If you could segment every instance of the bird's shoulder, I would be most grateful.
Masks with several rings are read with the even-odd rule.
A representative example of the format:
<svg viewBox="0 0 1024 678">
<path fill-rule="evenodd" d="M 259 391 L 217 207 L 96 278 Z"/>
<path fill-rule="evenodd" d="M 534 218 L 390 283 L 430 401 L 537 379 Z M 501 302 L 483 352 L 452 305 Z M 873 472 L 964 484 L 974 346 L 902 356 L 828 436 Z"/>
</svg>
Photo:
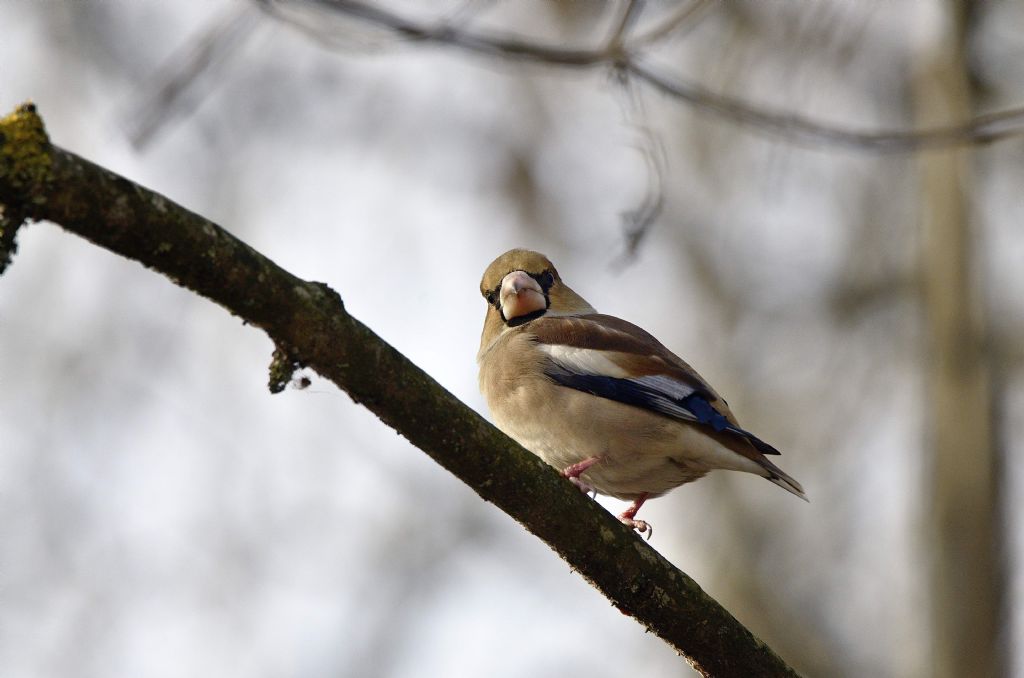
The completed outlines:
<svg viewBox="0 0 1024 678">
<path fill-rule="evenodd" d="M 726 402 L 697 371 L 648 332 L 636 325 L 618 317 L 605 314 L 594 313 L 571 315 L 546 315 L 521 328 L 554 360 L 565 367 L 588 373 L 599 373 L 612 378 L 639 379 L 671 394 L 687 393 L 695 391 L 704 395 L 711 405 L 731 423 L 737 423 Z"/>
<path fill-rule="evenodd" d="M 705 388 L 710 388 L 693 368 L 645 330 L 632 323 L 611 315 L 594 313 L 588 314 L 557 316 L 544 316 L 531 323 L 530 333 L 539 344 L 599 352 L 631 375 L 640 376 L 663 374 L 675 375 L 694 382 Z"/>
</svg>

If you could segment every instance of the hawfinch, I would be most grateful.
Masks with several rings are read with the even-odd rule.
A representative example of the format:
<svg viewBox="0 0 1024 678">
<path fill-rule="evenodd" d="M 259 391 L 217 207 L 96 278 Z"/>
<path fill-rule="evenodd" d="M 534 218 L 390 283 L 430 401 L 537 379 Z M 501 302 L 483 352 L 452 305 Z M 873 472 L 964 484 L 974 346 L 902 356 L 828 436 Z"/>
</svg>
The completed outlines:
<svg viewBox="0 0 1024 678">
<path fill-rule="evenodd" d="M 644 501 L 699 478 L 715 468 L 756 473 L 806 501 L 802 486 L 765 457 L 780 452 L 742 428 L 724 400 L 687 364 L 644 330 L 617 317 L 601 314 L 563 282 L 551 262 L 541 253 L 515 248 L 500 256 L 486 268 L 479 288 L 488 305 L 478 356 L 480 387 L 498 427 L 582 489 L 634 502 L 618 519 L 642 533 L 651 531 L 649 524 L 634 517 Z"/>
</svg>

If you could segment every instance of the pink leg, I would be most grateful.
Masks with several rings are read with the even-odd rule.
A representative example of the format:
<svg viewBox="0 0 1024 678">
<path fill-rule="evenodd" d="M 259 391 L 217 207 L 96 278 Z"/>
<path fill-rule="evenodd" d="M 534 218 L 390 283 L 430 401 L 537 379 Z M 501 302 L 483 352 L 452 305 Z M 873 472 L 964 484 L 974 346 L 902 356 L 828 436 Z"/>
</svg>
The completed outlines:
<svg viewBox="0 0 1024 678">
<path fill-rule="evenodd" d="M 646 534 L 649 540 L 653 534 L 653 529 L 650 524 L 644 521 L 634 519 L 635 515 L 647 499 L 649 495 L 645 493 L 635 500 L 629 508 L 618 517 L 621 522 L 630 527 L 636 530 L 642 535 Z"/>
<path fill-rule="evenodd" d="M 589 485 L 580 479 L 580 475 L 592 466 L 600 461 L 601 457 L 591 457 L 568 467 L 562 470 L 561 475 L 566 478 L 585 493 L 594 493 L 596 496 L 596 491 Z"/>
</svg>

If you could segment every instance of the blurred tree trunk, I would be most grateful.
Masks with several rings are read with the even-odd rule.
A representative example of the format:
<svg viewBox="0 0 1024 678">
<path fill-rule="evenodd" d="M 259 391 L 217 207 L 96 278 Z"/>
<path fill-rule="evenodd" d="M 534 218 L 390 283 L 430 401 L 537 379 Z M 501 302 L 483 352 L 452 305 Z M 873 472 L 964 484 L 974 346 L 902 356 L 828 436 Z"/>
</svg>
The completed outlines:
<svg viewBox="0 0 1024 678">
<path fill-rule="evenodd" d="M 923 295 L 927 332 L 926 362 L 928 435 L 930 502 L 927 506 L 931 563 L 932 675 L 942 678 L 998 676 L 1004 671 L 1000 645 L 1001 568 L 999 562 L 999 500 L 990 372 L 985 349 L 984 312 L 977 271 L 973 271 L 971 149 L 929 152 L 920 157 Z M 920 3 L 923 40 L 913 78 L 915 121 L 922 126 L 953 123 L 970 118 L 972 94 L 964 48 L 970 22 L 971 2 L 948 0 L 942 3 Z"/>
</svg>

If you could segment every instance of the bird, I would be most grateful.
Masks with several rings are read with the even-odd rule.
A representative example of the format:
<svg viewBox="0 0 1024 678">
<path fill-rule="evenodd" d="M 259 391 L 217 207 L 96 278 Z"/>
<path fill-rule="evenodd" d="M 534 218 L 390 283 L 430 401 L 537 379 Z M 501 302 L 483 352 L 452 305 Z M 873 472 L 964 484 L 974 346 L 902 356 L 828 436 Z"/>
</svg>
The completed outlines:
<svg viewBox="0 0 1024 678">
<path fill-rule="evenodd" d="M 740 426 L 725 400 L 689 365 L 643 329 L 618 317 L 602 314 L 564 282 L 550 260 L 539 252 L 518 248 L 501 254 L 485 269 L 479 289 L 487 304 L 478 357 L 480 389 L 497 427 L 582 490 L 633 502 L 618 518 L 623 523 L 650 538 L 653 528 L 635 516 L 645 501 L 700 478 L 715 468 L 757 474 L 807 502 L 803 486 L 767 458 L 780 452 Z"/>
</svg>

